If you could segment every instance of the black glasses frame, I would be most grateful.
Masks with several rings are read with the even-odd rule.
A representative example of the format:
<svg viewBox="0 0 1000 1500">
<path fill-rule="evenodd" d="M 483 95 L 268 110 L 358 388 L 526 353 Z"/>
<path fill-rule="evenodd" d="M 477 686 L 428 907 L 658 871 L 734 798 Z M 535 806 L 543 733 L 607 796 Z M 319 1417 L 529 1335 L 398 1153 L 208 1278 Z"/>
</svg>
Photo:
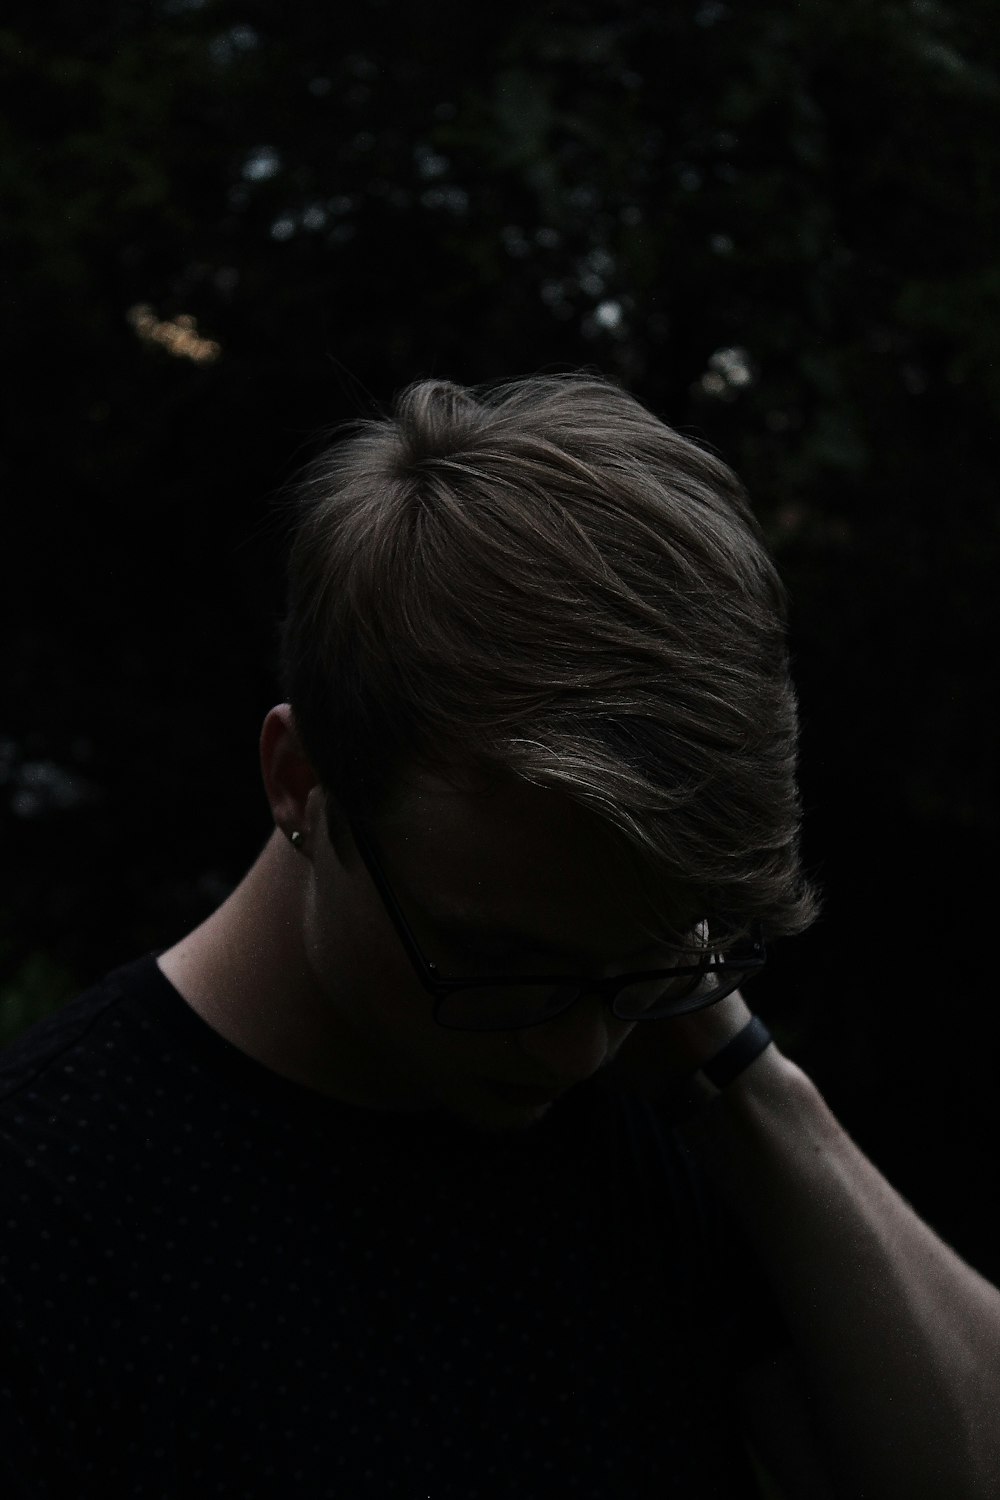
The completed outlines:
<svg viewBox="0 0 1000 1500">
<path fill-rule="evenodd" d="M 598 994 L 619 1019 L 652 1021 L 690 1013 L 714 1004 L 736 989 L 746 977 L 758 971 L 767 961 L 760 923 L 754 925 L 750 952 L 739 956 L 711 954 L 700 964 L 653 970 L 634 971 L 604 979 L 583 975 L 492 975 L 488 977 L 441 977 L 436 964 L 425 958 L 384 873 L 373 835 L 351 822 L 351 834 L 421 984 L 435 998 L 434 1020 L 448 1029 L 475 1031 L 496 1030 L 519 1030 L 544 1023 L 567 1010 L 586 994 Z M 439 1018 L 444 1001 L 454 992 L 465 989 L 534 987 L 542 984 L 555 988 L 570 986 L 565 1002 L 536 1020 L 505 1027 L 456 1026 Z M 700 975 L 732 970 L 710 997 L 660 1013 L 637 1017 L 620 1015 L 615 1004 L 619 991 L 631 984 L 663 978 Z"/>
</svg>

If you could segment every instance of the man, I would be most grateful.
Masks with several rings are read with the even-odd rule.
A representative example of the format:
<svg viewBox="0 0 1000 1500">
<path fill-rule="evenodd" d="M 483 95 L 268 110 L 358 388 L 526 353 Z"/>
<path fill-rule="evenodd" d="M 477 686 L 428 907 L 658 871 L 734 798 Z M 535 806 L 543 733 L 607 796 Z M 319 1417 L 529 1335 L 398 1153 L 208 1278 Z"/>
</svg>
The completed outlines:
<svg viewBox="0 0 1000 1500">
<path fill-rule="evenodd" d="M 1000 1295 L 933 1235 L 846 1137 L 806 1075 L 776 1047 L 743 998 L 770 941 L 808 926 L 818 897 L 799 867 L 794 698 L 784 648 L 784 594 L 738 481 L 721 464 L 602 380 L 568 377 L 527 380 L 476 395 L 437 381 L 411 386 L 390 419 L 364 424 L 314 464 L 295 495 L 282 702 L 264 720 L 260 764 L 275 829 L 248 875 L 215 913 L 166 951 L 137 960 L 28 1033 L 0 1059 L 0 1170 L 6 1221 L 0 1280 L 3 1493 L 18 1496 L 754 1496 L 761 1463 L 785 1496 L 982 1497 L 998 1493 Z"/>
</svg>

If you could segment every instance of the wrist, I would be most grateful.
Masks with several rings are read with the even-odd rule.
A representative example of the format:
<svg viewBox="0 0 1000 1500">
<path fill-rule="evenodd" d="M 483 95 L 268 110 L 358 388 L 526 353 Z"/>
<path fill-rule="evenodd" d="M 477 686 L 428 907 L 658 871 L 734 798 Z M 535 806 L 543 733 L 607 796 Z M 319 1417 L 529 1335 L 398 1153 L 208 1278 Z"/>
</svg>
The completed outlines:
<svg viewBox="0 0 1000 1500">
<path fill-rule="evenodd" d="M 701 1114 L 713 1101 L 752 1086 L 753 1078 L 769 1071 L 777 1060 L 781 1058 L 769 1029 L 759 1016 L 752 1015 L 686 1078 L 682 1087 L 675 1091 L 674 1108 L 674 1124 L 684 1124 Z"/>
</svg>

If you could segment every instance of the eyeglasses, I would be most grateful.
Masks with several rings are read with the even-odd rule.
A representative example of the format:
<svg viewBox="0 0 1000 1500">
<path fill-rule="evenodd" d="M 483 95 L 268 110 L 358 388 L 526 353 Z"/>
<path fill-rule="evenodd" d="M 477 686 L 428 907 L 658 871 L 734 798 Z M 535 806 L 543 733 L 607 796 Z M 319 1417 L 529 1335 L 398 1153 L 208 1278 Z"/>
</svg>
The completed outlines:
<svg viewBox="0 0 1000 1500">
<path fill-rule="evenodd" d="M 448 1029 L 485 1032 L 521 1029 L 544 1023 L 564 1012 L 586 994 L 596 994 L 609 1004 L 615 1017 L 629 1021 L 652 1020 L 681 1015 L 712 1005 L 726 996 L 763 966 L 767 958 L 760 925 L 756 923 L 749 943 L 723 954 L 708 948 L 694 933 L 689 956 L 697 961 L 673 967 L 631 972 L 603 979 L 583 975 L 499 974 L 459 977 L 441 977 L 436 964 L 425 958 L 383 871 L 372 834 L 352 823 L 350 831 L 388 914 L 424 988 L 435 998 L 434 1019 Z"/>
</svg>

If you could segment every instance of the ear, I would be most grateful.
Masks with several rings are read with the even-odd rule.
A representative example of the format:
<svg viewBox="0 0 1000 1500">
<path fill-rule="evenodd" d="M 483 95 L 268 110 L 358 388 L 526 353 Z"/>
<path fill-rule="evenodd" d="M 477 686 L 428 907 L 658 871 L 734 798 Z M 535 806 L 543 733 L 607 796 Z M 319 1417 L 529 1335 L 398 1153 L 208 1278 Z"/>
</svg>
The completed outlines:
<svg viewBox="0 0 1000 1500">
<path fill-rule="evenodd" d="M 306 831 L 309 820 L 308 804 L 312 793 L 312 802 L 316 802 L 320 780 L 300 743 L 290 703 L 283 703 L 271 708 L 264 721 L 260 738 L 260 760 L 265 789 L 276 825 L 287 833 L 295 829 Z"/>
</svg>

